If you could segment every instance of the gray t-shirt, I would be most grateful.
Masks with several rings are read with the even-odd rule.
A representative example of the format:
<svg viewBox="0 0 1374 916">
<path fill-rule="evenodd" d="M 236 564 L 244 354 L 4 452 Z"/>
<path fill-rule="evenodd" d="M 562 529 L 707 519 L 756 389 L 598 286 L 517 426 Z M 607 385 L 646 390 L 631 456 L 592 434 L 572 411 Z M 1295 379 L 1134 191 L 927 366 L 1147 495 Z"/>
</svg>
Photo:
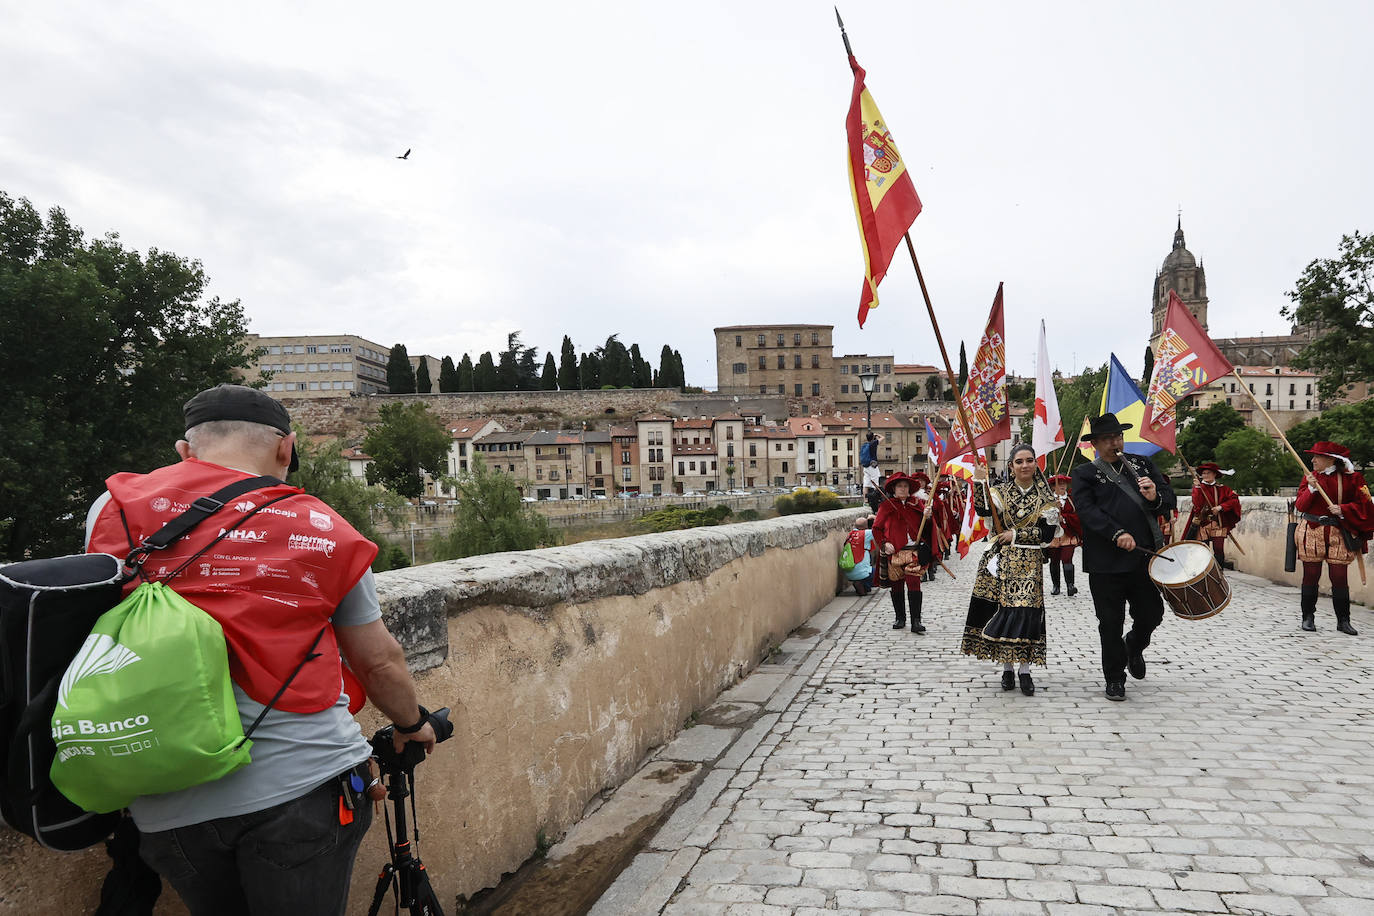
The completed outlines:
<svg viewBox="0 0 1374 916">
<path fill-rule="evenodd" d="M 141 832 L 154 832 L 265 809 L 302 796 L 329 779 L 370 757 L 370 746 L 348 710 L 349 697 L 342 693 L 333 707 L 311 715 L 271 710 L 251 736 L 251 764 L 217 780 L 170 793 L 137 797 L 128 808 Z M 368 624 L 381 618 L 373 573 L 369 569 L 342 601 L 331 619 L 335 628 Z M 237 707 L 246 730 L 264 708 L 234 684 Z M 95 501 L 87 518 L 87 542 L 92 524 L 109 497 L 108 492 Z"/>
</svg>

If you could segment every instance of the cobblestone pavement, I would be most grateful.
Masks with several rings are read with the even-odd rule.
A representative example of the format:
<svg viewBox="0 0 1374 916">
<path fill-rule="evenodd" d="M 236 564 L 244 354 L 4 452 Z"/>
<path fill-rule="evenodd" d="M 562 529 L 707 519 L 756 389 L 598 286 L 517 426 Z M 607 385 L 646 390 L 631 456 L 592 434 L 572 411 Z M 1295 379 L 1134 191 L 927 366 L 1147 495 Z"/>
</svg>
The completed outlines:
<svg viewBox="0 0 1374 916">
<path fill-rule="evenodd" d="M 1036 695 L 1001 691 L 998 667 L 957 653 L 974 567 L 973 556 L 926 589 L 925 636 L 894 631 L 888 594 L 836 600 L 834 622 L 795 669 L 793 692 L 782 690 L 617 882 L 592 913 L 752 916 L 915 913 L 1080 915 L 1117 913 L 1374 914 L 1374 613 L 1356 606 L 1353 623 L 1366 634 L 1353 639 L 1335 632 L 1328 598 L 1319 603 L 1319 633 L 1298 631 L 1297 590 L 1232 573 L 1233 604 L 1210 621 L 1185 621 L 1168 612 L 1150 650 L 1148 679 L 1127 682 L 1128 701 L 1114 704 L 1103 697 L 1095 619 L 1083 574 L 1077 598 L 1048 597 L 1049 666 L 1035 671 Z"/>
</svg>

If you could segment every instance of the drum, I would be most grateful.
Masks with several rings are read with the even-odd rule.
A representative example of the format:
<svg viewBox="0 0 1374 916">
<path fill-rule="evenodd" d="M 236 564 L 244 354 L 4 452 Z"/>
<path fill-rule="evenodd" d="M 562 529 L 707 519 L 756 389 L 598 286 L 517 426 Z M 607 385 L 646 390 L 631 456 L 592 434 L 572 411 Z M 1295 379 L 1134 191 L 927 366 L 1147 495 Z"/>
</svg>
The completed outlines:
<svg viewBox="0 0 1374 916">
<path fill-rule="evenodd" d="M 1190 540 L 1176 542 L 1166 547 L 1150 560 L 1147 569 L 1149 575 L 1177 616 L 1190 620 L 1201 620 L 1216 615 L 1230 603 L 1231 592 L 1209 544 Z"/>
</svg>

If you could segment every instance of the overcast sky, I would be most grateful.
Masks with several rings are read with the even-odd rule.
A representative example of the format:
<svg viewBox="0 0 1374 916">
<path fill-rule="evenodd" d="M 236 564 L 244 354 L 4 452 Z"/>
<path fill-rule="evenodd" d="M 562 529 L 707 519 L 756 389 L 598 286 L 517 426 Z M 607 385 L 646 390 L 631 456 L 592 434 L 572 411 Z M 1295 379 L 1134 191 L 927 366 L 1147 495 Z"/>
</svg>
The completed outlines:
<svg viewBox="0 0 1374 916">
<path fill-rule="evenodd" d="M 255 333 L 351 333 L 439 356 L 500 349 L 515 328 L 543 352 L 567 334 L 585 351 L 616 332 L 655 362 L 663 342 L 682 350 L 689 382 L 715 386 L 713 326 L 773 322 L 835 324 L 836 352 L 894 353 L 899 363 L 940 360 L 908 259 L 899 253 L 865 330 L 854 321 L 863 265 L 844 165 L 844 122 L 852 81 L 829 3 L 577 3 L 27 3 L 9 0 L 0 32 L 0 191 L 64 210 L 91 236 L 117 230 L 129 247 L 170 250 L 203 261 L 216 296 L 241 299 Z M 1010 366 L 1032 373 L 1039 319 L 1047 320 L 1050 358 L 1065 372 L 1118 355 L 1138 373 L 1149 331 L 1152 278 L 1169 250 L 1180 206 L 1189 248 L 1206 264 L 1213 336 L 1287 333 L 1279 309 L 1307 261 L 1335 255 L 1342 234 L 1370 229 L 1374 5 L 1367 2 L 842 3 L 852 46 L 925 202 L 912 234 L 953 361 L 963 338 L 971 358 L 998 281 L 1005 281 Z"/>
</svg>

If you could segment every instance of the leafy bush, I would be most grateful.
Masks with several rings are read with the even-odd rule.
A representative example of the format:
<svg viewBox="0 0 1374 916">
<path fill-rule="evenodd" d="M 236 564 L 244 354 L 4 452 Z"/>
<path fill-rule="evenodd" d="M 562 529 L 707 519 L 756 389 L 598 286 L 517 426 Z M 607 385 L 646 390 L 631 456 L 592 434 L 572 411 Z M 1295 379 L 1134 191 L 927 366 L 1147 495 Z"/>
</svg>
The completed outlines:
<svg viewBox="0 0 1374 916">
<path fill-rule="evenodd" d="M 799 487 L 793 493 L 780 495 L 775 501 L 775 507 L 781 515 L 786 515 L 834 510 L 842 507 L 838 495 L 827 487 L 813 488 Z"/>
<path fill-rule="evenodd" d="M 730 508 L 721 503 L 708 509 L 691 509 L 680 506 L 669 506 L 646 514 L 635 522 L 636 527 L 649 532 L 661 532 L 705 526 L 715 526 L 731 514 Z"/>
<path fill-rule="evenodd" d="M 760 510 L 750 508 L 744 509 L 735 514 L 736 521 L 741 522 L 749 522 L 759 520 L 761 516 Z"/>
<path fill-rule="evenodd" d="M 404 548 L 397 544 L 390 544 L 382 543 L 377 557 L 372 564 L 373 572 L 381 572 L 389 570 L 407 568 L 411 566 L 410 556 Z"/>
</svg>

